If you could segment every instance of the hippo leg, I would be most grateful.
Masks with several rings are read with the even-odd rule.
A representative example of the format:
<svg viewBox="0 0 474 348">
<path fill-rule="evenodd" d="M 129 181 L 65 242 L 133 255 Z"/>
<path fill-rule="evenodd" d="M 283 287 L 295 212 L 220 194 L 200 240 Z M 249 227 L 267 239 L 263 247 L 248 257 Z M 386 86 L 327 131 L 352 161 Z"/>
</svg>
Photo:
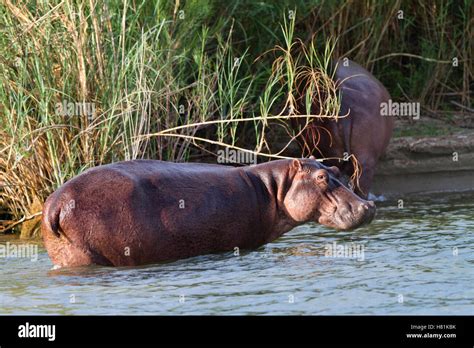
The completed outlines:
<svg viewBox="0 0 474 348">
<path fill-rule="evenodd" d="M 362 170 L 361 175 L 359 179 L 359 183 L 358 187 L 356 186 L 355 190 L 353 191 L 363 199 L 367 199 L 371 186 L 375 172 L 375 161 L 372 159 L 359 159 Z"/>
</svg>

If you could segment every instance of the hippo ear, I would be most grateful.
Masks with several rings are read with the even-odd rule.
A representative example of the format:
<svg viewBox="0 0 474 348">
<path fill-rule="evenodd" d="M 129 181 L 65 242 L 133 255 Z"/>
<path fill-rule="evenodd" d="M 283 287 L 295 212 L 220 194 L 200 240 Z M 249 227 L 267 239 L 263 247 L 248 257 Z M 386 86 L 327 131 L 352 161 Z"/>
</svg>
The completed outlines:
<svg viewBox="0 0 474 348">
<path fill-rule="evenodd" d="M 300 160 L 298 159 L 293 159 L 292 164 L 292 165 L 297 171 L 301 171 L 302 169 L 302 164 Z"/>
<path fill-rule="evenodd" d="M 339 168 L 335 166 L 332 166 L 327 169 L 336 177 L 339 178 L 341 174 Z"/>
</svg>

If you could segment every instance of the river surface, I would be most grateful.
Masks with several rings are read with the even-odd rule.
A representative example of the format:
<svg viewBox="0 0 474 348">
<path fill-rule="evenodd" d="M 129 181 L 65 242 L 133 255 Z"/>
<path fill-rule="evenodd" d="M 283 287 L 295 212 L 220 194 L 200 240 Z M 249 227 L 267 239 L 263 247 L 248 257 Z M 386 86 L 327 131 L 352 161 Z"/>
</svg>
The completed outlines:
<svg viewBox="0 0 474 348">
<path fill-rule="evenodd" d="M 339 232 L 313 224 L 308 224 L 295 229 L 274 242 L 253 251 L 243 251 L 237 256 L 232 252 L 202 256 L 170 263 L 136 268 L 91 267 L 71 270 L 64 269 L 54 270 L 45 250 L 39 245 L 37 254 L 14 255 L 14 245 L 18 248 L 25 243 L 4 235 L 0 240 L 6 257 L 0 258 L 0 314 L 97 314 L 112 315 L 123 314 L 138 315 L 235 314 L 314 315 L 363 314 L 474 314 L 474 193 L 444 194 L 405 197 L 402 209 L 396 199 L 379 202 L 376 219 L 370 225 L 351 232 Z M 29 244 L 32 251 L 37 246 Z"/>
</svg>

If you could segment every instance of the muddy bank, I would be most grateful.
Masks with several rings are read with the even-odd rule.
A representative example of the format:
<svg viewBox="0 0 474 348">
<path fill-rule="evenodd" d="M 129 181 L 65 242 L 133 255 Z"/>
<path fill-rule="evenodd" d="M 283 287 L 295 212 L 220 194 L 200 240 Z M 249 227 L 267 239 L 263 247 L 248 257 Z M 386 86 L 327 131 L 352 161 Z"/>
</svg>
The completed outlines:
<svg viewBox="0 0 474 348">
<path fill-rule="evenodd" d="M 454 191 L 474 190 L 474 131 L 466 131 L 459 134 L 431 137 L 402 137 L 392 139 L 386 154 L 377 167 L 377 172 L 373 188 L 375 194 L 398 194 L 424 192 L 431 192 Z"/>
</svg>

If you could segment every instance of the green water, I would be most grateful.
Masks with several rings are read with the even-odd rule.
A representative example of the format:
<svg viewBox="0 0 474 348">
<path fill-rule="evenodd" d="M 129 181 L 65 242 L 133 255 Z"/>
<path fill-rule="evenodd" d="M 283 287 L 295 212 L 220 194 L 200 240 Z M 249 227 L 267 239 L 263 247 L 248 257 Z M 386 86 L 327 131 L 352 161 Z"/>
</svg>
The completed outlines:
<svg viewBox="0 0 474 348">
<path fill-rule="evenodd" d="M 167 264 L 133 268 L 115 268 L 93 267 L 71 270 L 51 270 L 52 265 L 44 249 L 39 248 L 36 261 L 26 257 L 0 258 L 0 314 L 276 314 L 474 314 L 474 193 L 442 194 L 405 198 L 402 210 L 395 199 L 378 203 L 378 213 L 372 224 L 351 232 L 339 232 L 312 224 L 301 226 L 272 243 L 253 251 L 247 251 L 235 256 L 232 252 L 202 256 Z M 328 251 L 329 245 L 349 249 L 360 253 L 331 256 Z M 0 243 L 23 243 L 8 237 L 2 237 Z"/>
</svg>

